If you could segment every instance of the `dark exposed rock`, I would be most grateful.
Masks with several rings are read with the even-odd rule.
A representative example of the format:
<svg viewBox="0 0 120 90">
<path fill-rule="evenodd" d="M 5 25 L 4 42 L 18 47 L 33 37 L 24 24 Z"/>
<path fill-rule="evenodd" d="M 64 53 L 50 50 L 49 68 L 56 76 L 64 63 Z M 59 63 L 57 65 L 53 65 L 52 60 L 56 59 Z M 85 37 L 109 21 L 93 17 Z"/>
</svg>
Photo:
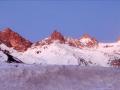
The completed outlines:
<svg viewBox="0 0 120 90">
<path fill-rule="evenodd" d="M 111 66 L 116 67 L 120 67 L 120 59 L 114 59 L 116 60 L 112 60 L 110 63 Z"/>
<path fill-rule="evenodd" d="M 5 50 L 2 50 L 5 55 L 7 55 L 8 58 L 7 63 L 24 63 L 22 61 L 16 58 L 11 55 L 10 55 L 9 51 Z"/>
</svg>

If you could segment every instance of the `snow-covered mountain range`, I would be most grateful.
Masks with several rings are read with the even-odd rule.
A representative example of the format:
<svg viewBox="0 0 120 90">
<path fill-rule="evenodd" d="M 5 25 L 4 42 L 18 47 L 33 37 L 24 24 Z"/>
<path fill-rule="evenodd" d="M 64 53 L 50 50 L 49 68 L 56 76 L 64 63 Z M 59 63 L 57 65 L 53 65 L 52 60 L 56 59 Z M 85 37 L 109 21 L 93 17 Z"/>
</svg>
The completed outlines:
<svg viewBox="0 0 120 90">
<path fill-rule="evenodd" d="M 120 40 L 117 41 L 113 43 L 103 43 L 98 41 L 94 38 L 87 34 L 84 35 L 77 39 L 72 38 L 63 36 L 60 32 L 55 31 L 48 37 L 40 41 L 33 43 L 28 40 L 27 40 L 21 36 L 17 33 L 13 31 L 9 28 L 3 29 L 5 30 L 0 31 L 0 63 L 8 62 L 9 63 L 14 62 L 18 63 L 35 64 L 40 64 L 59 65 L 71 65 L 90 66 L 101 66 L 105 67 L 114 66 L 120 66 Z"/>
</svg>

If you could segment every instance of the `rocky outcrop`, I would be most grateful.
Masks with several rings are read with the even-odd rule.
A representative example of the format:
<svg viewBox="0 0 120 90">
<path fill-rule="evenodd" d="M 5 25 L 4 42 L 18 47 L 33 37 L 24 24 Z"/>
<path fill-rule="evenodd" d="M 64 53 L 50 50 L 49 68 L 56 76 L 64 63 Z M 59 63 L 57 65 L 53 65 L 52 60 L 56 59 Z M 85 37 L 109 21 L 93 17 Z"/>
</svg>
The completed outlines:
<svg viewBox="0 0 120 90">
<path fill-rule="evenodd" d="M 50 39 L 54 41 L 54 40 L 58 40 L 62 43 L 66 42 L 65 41 L 64 36 L 59 32 L 55 30 L 52 34 L 51 33 Z"/>
<path fill-rule="evenodd" d="M 89 47 L 89 48 L 93 47 L 98 46 L 98 41 L 94 38 L 87 34 L 84 34 L 79 40 L 82 47 Z"/>
<path fill-rule="evenodd" d="M 50 36 L 50 37 L 47 38 L 42 40 L 35 43 L 35 47 L 36 46 L 40 45 L 38 46 L 48 45 L 54 42 L 55 41 L 57 41 L 62 44 L 65 43 L 66 40 L 65 39 L 63 35 L 59 32 L 55 30 Z"/>
<path fill-rule="evenodd" d="M 70 38 L 66 38 L 66 42 L 64 42 L 70 46 L 77 47 L 78 48 L 82 48 L 79 40 L 77 39 Z"/>
<path fill-rule="evenodd" d="M 12 31 L 10 28 L 7 28 L 2 31 L 0 31 L 0 43 L 3 43 L 9 47 L 12 47 L 18 51 L 21 51 L 19 52 L 27 50 L 32 44 L 32 43 L 21 36 L 17 33 Z"/>
<path fill-rule="evenodd" d="M 10 55 L 9 51 L 5 50 L 2 50 L 2 51 L 8 58 L 6 62 L 9 63 L 24 63 L 22 61 L 17 58 L 13 57 L 15 56 Z"/>
<path fill-rule="evenodd" d="M 68 38 L 63 36 L 60 32 L 56 31 L 55 31 L 50 35 L 51 36 L 43 40 L 36 43 L 35 45 L 43 46 L 44 45 L 48 45 L 54 42 L 55 41 L 57 41 L 62 44 L 68 44 L 69 46 L 78 47 L 76 48 L 81 48 L 81 49 L 85 47 L 91 48 L 94 47 L 98 46 L 98 41 L 94 38 L 87 34 L 84 34 L 80 39 Z"/>
<path fill-rule="evenodd" d="M 111 66 L 116 67 L 120 67 L 120 59 L 118 58 L 119 59 L 112 60 L 110 63 Z"/>
</svg>

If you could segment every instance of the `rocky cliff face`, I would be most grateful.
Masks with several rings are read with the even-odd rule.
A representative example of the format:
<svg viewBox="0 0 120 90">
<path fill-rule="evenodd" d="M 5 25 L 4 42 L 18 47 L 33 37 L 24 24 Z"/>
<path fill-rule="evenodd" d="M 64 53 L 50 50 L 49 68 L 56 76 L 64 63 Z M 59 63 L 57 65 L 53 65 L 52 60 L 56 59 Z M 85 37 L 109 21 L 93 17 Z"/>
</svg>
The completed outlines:
<svg viewBox="0 0 120 90">
<path fill-rule="evenodd" d="M 65 38 L 64 37 L 60 32 L 56 31 L 55 31 L 47 38 L 42 40 L 35 43 L 35 45 L 43 46 L 44 45 L 48 45 L 54 42 L 55 41 L 57 41 L 62 44 L 66 42 Z"/>
<path fill-rule="evenodd" d="M 28 49 L 26 48 L 29 48 L 32 44 L 32 43 L 21 36 L 17 33 L 12 31 L 10 28 L 7 28 L 2 31 L 0 31 L 0 43 L 3 43 L 9 47 L 12 47 L 18 51 L 24 51 Z"/>
<path fill-rule="evenodd" d="M 59 32 L 55 30 L 49 37 L 40 41 L 34 44 L 37 45 L 41 46 L 46 45 L 48 45 L 54 42 L 55 41 L 57 41 L 62 44 L 69 44 L 67 45 L 75 47 L 79 48 L 83 48 L 86 47 L 90 48 L 94 47 L 98 45 L 98 41 L 94 38 L 87 34 L 83 35 L 80 39 L 66 38 Z M 0 43 L 3 43 L 9 47 L 12 47 L 18 51 L 24 51 L 28 49 L 26 48 L 29 48 L 32 44 L 32 43 L 21 36 L 17 33 L 12 31 L 10 28 L 7 28 L 2 31 L 0 31 Z"/>
<path fill-rule="evenodd" d="M 94 47 L 98 45 L 98 41 L 94 38 L 87 34 L 84 34 L 79 40 L 82 47 L 90 47 L 88 48 Z"/>
<path fill-rule="evenodd" d="M 98 40 L 97 42 L 96 38 L 94 38 L 87 34 L 85 34 L 79 39 L 77 39 L 65 37 L 59 32 L 58 31 L 54 31 L 49 37 L 36 43 L 36 45 L 43 46 L 44 45 L 48 45 L 54 42 L 55 41 L 57 41 L 62 44 L 69 44 L 67 45 L 79 48 L 84 48 L 85 47 L 90 48 L 98 46 Z"/>
<path fill-rule="evenodd" d="M 83 48 L 82 47 L 79 40 L 77 39 L 70 38 L 66 38 L 66 43 L 70 46 L 71 46 L 79 48 Z"/>
<path fill-rule="evenodd" d="M 59 32 L 57 31 L 55 31 L 51 34 L 50 39 L 53 40 L 58 40 L 62 43 L 65 43 L 65 40 L 63 35 Z"/>
</svg>

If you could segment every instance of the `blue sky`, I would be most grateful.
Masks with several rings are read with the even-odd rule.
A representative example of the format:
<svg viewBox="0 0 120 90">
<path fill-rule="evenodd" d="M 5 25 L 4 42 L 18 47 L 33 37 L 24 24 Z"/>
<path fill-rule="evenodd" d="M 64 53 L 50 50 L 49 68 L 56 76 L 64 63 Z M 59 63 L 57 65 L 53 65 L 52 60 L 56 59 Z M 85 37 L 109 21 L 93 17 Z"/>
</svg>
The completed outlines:
<svg viewBox="0 0 120 90">
<path fill-rule="evenodd" d="M 18 0 L 9 1 L 5 0 L 7 1 L 0 1 L 0 28 L 1 30 L 6 27 L 10 27 L 11 28 L 15 31 L 19 33 L 28 39 L 32 41 L 37 41 L 48 36 L 55 29 L 57 29 L 66 36 L 70 36 L 72 37 L 79 38 L 82 34 L 87 33 L 88 33 L 92 36 L 96 37 L 99 41 L 104 41 L 111 42 L 116 40 L 120 35 L 120 1 L 103 1 L 105 0 L 99 1 L 92 0 L 90 1 L 82 1 L 84 0 L 78 1 L 80 0 L 72 1 L 73 0 L 67 1 L 69 0 L 63 1 L 65 0 L 59 1 L 55 0 L 49 1 L 48 0 L 44 1 L 43 0 L 39 1 L 40 0 L 17 1 Z"/>
</svg>

